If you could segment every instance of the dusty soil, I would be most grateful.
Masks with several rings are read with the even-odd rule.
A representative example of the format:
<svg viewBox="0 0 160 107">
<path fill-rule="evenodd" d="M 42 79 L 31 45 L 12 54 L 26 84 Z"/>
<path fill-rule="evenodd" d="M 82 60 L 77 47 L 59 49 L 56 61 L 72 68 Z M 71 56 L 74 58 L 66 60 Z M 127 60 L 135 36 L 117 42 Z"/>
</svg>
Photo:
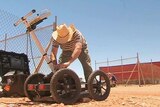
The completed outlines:
<svg viewBox="0 0 160 107">
<path fill-rule="evenodd" d="M 48 107 L 86 107 L 110 107 L 108 106 L 117 107 L 160 107 L 160 85 L 147 85 L 139 87 L 138 85 L 132 85 L 128 86 L 118 86 L 111 88 L 111 91 L 109 96 L 106 100 L 102 101 L 96 101 L 88 99 L 87 98 L 83 99 L 83 102 L 77 103 L 74 105 L 68 105 L 52 103 L 32 102 L 27 98 L 26 97 L 20 98 L 0 98 L 0 107 L 45 107 L 43 106 Z"/>
</svg>

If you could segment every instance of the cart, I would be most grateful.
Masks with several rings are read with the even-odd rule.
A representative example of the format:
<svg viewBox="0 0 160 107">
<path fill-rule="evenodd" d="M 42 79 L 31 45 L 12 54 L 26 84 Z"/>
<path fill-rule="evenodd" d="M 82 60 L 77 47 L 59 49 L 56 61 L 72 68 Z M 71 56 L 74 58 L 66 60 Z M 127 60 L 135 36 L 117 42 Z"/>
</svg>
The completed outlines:
<svg viewBox="0 0 160 107">
<path fill-rule="evenodd" d="M 31 21 L 29 21 L 26 19 L 36 12 L 36 10 L 33 10 L 27 14 L 17 21 L 14 25 L 16 26 L 21 23 L 24 23 L 27 29 L 27 31 L 30 35 L 34 41 L 42 55 L 41 59 L 33 74 L 28 77 L 25 82 L 24 87 L 24 91 L 26 96 L 32 101 L 43 101 L 47 100 L 47 99 L 57 103 L 72 104 L 76 103 L 80 98 L 87 97 L 99 101 L 105 100 L 109 95 L 110 91 L 110 82 L 108 77 L 104 72 L 100 70 L 96 70 L 96 71 L 91 73 L 88 79 L 88 81 L 82 83 L 79 78 L 77 74 L 72 70 L 68 68 L 62 68 L 58 70 L 54 70 L 54 67 L 47 55 L 48 48 L 50 47 L 52 41 L 52 37 L 48 44 L 45 50 L 42 46 L 41 44 L 37 38 L 35 33 L 34 30 L 39 23 L 40 23 L 50 15 L 49 13 L 45 13 L 41 16 L 39 15 Z M 41 73 L 38 73 L 39 69 L 42 64 L 43 60 L 45 60 L 53 73 L 53 75 L 51 78 L 50 82 L 46 82 L 44 81 L 44 77 L 45 75 Z"/>
</svg>

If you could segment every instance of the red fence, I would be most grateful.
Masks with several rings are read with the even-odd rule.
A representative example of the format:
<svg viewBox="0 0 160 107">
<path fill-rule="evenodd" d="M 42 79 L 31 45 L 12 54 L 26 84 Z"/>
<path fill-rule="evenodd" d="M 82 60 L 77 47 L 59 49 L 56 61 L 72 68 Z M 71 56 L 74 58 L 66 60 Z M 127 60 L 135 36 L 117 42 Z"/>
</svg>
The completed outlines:
<svg viewBox="0 0 160 107">
<path fill-rule="evenodd" d="M 139 65 L 135 64 L 120 65 L 116 66 L 112 66 L 98 67 L 102 70 L 107 73 L 111 73 L 115 75 L 117 77 L 118 83 L 126 83 L 128 81 L 131 83 L 136 83 L 140 80 L 141 82 L 144 78 L 145 83 L 159 83 L 160 81 L 160 62 L 149 62 L 147 63 L 139 63 Z M 139 67 L 140 69 L 137 68 Z"/>
</svg>

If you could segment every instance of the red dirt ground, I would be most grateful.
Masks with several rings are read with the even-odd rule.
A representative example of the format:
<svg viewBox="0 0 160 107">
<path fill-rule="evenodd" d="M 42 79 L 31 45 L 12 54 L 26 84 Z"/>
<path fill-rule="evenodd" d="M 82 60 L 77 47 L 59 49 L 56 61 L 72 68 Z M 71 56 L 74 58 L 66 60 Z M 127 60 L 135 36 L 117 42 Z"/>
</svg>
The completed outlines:
<svg viewBox="0 0 160 107">
<path fill-rule="evenodd" d="M 32 102 L 27 98 L 26 97 L 20 98 L 0 98 L 0 107 L 45 107 L 84 107 L 110 107 L 108 106 L 117 107 L 160 107 L 160 85 L 147 85 L 139 87 L 138 85 L 130 85 L 126 86 L 118 86 L 111 88 L 111 91 L 109 96 L 106 100 L 102 101 L 96 101 L 85 98 L 83 102 L 79 103 L 77 103 L 74 105 L 69 105 L 50 103 L 46 103 Z"/>
</svg>

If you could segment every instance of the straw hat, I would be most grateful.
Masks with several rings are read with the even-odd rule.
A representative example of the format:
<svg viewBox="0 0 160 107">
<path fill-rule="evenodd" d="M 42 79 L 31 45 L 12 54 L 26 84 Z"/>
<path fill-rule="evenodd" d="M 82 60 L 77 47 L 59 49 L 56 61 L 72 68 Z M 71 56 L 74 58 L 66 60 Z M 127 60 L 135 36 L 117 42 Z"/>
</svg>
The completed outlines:
<svg viewBox="0 0 160 107">
<path fill-rule="evenodd" d="M 75 30 L 74 25 L 70 25 L 68 28 L 66 25 L 67 24 L 64 24 L 60 25 L 56 27 L 56 32 L 55 30 L 52 34 L 52 37 L 59 43 L 63 44 L 67 42 L 71 41 L 73 34 Z"/>
</svg>

